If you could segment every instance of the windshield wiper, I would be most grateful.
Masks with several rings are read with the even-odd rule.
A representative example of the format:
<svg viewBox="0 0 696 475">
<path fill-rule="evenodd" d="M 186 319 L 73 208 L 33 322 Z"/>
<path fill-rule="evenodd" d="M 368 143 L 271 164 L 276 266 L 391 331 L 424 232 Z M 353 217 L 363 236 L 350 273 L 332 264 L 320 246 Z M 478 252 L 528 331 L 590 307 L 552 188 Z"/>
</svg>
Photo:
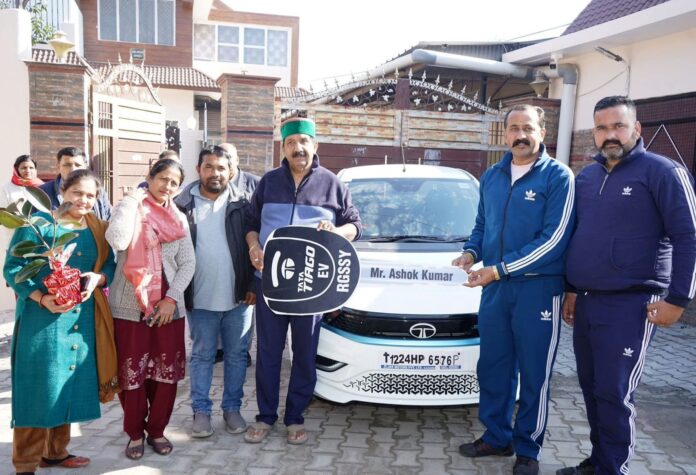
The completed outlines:
<svg viewBox="0 0 696 475">
<path fill-rule="evenodd" d="M 426 235 L 394 235 L 392 236 L 382 236 L 366 239 L 363 241 L 370 242 L 459 242 L 468 240 L 469 236 L 455 236 L 449 237 Z"/>
</svg>

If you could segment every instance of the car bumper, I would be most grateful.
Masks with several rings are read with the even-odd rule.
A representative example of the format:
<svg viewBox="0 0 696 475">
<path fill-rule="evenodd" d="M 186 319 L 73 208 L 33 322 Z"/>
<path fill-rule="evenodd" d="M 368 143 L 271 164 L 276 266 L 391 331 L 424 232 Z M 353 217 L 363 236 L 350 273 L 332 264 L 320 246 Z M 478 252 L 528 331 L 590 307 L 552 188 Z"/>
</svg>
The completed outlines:
<svg viewBox="0 0 696 475">
<path fill-rule="evenodd" d="M 476 370 L 479 353 L 479 338 L 460 340 L 428 340 L 413 342 L 357 336 L 323 324 L 318 349 L 318 355 L 339 363 L 332 365 L 321 364 L 317 366 L 317 380 L 315 395 L 339 403 L 358 401 L 374 403 L 402 405 L 427 405 L 431 406 L 473 404 L 479 403 L 479 389 Z"/>
</svg>

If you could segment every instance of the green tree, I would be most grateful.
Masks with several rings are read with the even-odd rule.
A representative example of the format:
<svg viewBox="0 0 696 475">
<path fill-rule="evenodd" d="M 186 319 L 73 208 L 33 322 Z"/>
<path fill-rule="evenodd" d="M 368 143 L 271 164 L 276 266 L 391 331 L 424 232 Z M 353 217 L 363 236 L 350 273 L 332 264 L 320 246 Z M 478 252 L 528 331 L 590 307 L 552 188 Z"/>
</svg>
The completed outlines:
<svg viewBox="0 0 696 475">
<path fill-rule="evenodd" d="M 0 9 L 12 8 L 23 9 L 30 13 L 32 26 L 32 44 L 45 42 L 52 38 L 55 28 L 46 22 L 47 5 L 42 1 L 31 5 L 31 0 L 0 0 Z"/>
</svg>

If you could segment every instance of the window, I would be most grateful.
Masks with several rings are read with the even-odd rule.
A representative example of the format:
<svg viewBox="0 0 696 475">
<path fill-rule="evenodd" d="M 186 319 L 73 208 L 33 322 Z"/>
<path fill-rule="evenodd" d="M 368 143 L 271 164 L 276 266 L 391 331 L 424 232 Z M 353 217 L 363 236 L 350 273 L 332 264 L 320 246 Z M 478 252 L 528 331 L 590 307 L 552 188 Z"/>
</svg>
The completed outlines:
<svg viewBox="0 0 696 475">
<path fill-rule="evenodd" d="M 208 60 L 212 61 L 215 60 L 215 25 L 196 24 L 194 27 L 194 59 L 201 60 Z"/>
<path fill-rule="evenodd" d="M 288 67 L 288 31 L 251 27 L 205 24 L 194 24 L 194 59 L 199 60 L 274 66 Z"/>
<path fill-rule="evenodd" d="M 98 12 L 99 16 L 99 32 L 100 40 L 106 40 L 149 44 L 170 45 L 175 45 L 175 0 L 99 0 Z"/>
<path fill-rule="evenodd" d="M 287 31 L 277 30 L 268 30 L 268 66 L 280 66 L 284 67 L 287 66 L 288 46 L 288 35 Z"/>
<path fill-rule="evenodd" d="M 257 64 L 261 65 L 265 64 L 265 30 L 256 28 L 244 28 L 244 40 L 245 44 L 244 53 L 244 62 L 247 64 Z"/>
<path fill-rule="evenodd" d="M 239 27 L 225 26 L 220 25 L 218 28 L 218 61 L 238 63 L 239 61 Z"/>
</svg>

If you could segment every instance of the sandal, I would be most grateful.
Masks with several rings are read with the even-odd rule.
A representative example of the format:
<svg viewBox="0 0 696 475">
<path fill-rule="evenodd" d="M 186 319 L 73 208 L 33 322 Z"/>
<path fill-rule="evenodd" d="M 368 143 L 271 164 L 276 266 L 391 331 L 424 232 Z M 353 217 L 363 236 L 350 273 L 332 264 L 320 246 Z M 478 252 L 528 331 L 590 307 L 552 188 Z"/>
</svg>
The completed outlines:
<svg viewBox="0 0 696 475">
<path fill-rule="evenodd" d="M 130 439 L 125 450 L 125 456 L 132 460 L 138 460 L 142 458 L 144 454 L 145 450 L 145 442 L 142 438 L 139 445 L 130 446 L 134 439 Z"/>
<path fill-rule="evenodd" d="M 166 455 L 170 454 L 173 449 L 173 446 L 171 442 L 163 436 L 164 441 L 157 441 L 152 438 L 149 435 L 146 439 L 147 444 L 151 446 L 156 453 L 160 455 Z"/>
<path fill-rule="evenodd" d="M 50 459 L 42 457 L 39 465 L 44 468 L 49 467 L 76 468 L 80 468 L 89 465 L 90 459 L 86 457 L 72 455 L 70 454 L 64 458 L 60 459 Z"/>
<path fill-rule="evenodd" d="M 308 434 L 303 424 L 293 424 L 286 427 L 288 431 L 287 438 L 287 443 L 294 445 L 300 445 L 305 444 L 308 440 Z"/>
<path fill-rule="evenodd" d="M 272 426 L 266 423 L 262 422 L 257 422 L 249 426 L 245 434 L 244 439 L 247 443 L 259 443 L 263 441 L 269 434 Z"/>
</svg>

